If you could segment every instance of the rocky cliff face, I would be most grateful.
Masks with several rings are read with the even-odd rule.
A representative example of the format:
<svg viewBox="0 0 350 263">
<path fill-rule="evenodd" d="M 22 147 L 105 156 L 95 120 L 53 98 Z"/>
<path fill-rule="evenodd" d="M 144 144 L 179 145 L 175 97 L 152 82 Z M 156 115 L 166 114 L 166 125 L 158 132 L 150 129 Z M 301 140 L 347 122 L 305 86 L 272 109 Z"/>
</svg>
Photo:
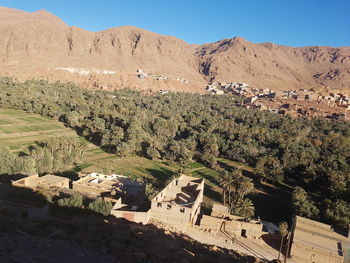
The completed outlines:
<svg viewBox="0 0 350 263">
<path fill-rule="evenodd" d="M 236 37 L 237 38 L 222 40 L 212 44 L 202 45 L 195 50 L 198 57 L 201 72 L 207 81 L 215 81 L 219 80 L 223 81 L 240 80 L 257 87 L 265 87 L 280 90 L 286 89 L 309 88 L 323 86 L 329 86 L 333 88 L 350 88 L 350 50 L 347 48 L 313 47 L 292 48 L 268 43 L 255 44 Z"/>
<path fill-rule="evenodd" d="M 350 89 L 350 48 L 311 47 L 295 48 L 281 46 L 270 43 L 255 44 L 238 37 L 219 41 L 215 43 L 202 45 L 190 45 L 183 41 L 171 36 L 164 36 L 141 29 L 129 26 L 114 28 L 98 32 L 90 32 L 77 27 L 70 27 L 57 17 L 43 10 L 31 13 L 8 8 L 0 7 L 0 74 L 18 77 L 19 79 L 32 78 L 41 78 L 53 81 L 59 80 L 66 81 L 70 80 L 87 87 L 101 87 L 114 88 L 127 87 L 156 90 L 163 89 L 197 92 L 201 92 L 205 83 L 213 81 L 242 81 L 260 88 L 285 89 L 329 86 L 333 88 Z M 148 73 L 167 75 L 169 80 L 137 79 L 136 69 L 142 69 Z M 90 70 L 90 74 L 71 73 L 58 68 L 74 68 L 76 72 Z M 91 70 L 112 72 L 114 74 L 92 74 Z M 174 78 L 181 78 L 189 80 L 188 85 Z"/>
</svg>

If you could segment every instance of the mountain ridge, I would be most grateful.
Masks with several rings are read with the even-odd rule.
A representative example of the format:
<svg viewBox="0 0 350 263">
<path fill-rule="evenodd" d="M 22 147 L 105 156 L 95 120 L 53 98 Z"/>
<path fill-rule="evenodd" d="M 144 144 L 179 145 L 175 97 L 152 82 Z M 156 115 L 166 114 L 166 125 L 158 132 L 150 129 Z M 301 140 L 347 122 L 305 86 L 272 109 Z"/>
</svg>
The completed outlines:
<svg viewBox="0 0 350 263">
<path fill-rule="evenodd" d="M 268 42 L 255 44 L 240 37 L 235 37 L 201 45 L 190 44 L 178 38 L 159 34 L 133 26 L 124 26 L 93 32 L 74 26 L 69 26 L 58 17 L 44 10 L 31 13 L 10 8 L 0 7 L 0 70 L 0 74 L 25 79 L 32 77 L 46 79 L 50 81 L 72 81 L 85 87 L 103 87 L 109 89 L 127 87 L 154 91 L 162 89 L 168 89 L 176 91 L 203 92 L 207 83 L 218 81 L 224 82 L 242 81 L 258 88 L 282 89 L 317 88 L 328 86 L 335 89 L 350 90 L 350 47 L 336 48 L 324 46 L 289 47 Z M 95 69 L 116 72 L 108 75 L 83 76 L 62 71 L 57 68 Z M 136 74 L 136 69 L 142 69 L 144 72 L 167 76 L 166 80 L 145 79 L 139 80 Z M 180 82 L 176 79 L 187 79 L 189 83 Z"/>
</svg>

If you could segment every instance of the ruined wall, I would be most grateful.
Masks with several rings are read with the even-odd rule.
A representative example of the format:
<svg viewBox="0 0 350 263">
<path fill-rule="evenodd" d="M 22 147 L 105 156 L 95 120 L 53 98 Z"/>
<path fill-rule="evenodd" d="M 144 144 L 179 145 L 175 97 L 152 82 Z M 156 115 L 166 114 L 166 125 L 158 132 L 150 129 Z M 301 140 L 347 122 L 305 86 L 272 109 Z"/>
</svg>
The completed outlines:
<svg viewBox="0 0 350 263">
<path fill-rule="evenodd" d="M 197 187 L 197 188 L 199 191 L 198 195 L 195 201 L 192 206 L 191 217 L 191 224 L 193 225 L 197 222 L 198 216 L 200 213 L 201 209 L 201 205 L 203 201 L 204 187 L 204 180 L 202 180 L 202 181 Z"/>
<path fill-rule="evenodd" d="M 181 226 L 189 224 L 189 223 L 193 225 L 197 222 L 198 217 L 200 213 L 201 204 L 203 199 L 204 187 L 204 178 L 199 184 L 191 181 L 192 180 L 201 180 L 199 179 L 185 176 L 181 175 L 178 179 L 176 179 L 171 182 L 160 192 L 152 199 L 151 206 L 151 215 L 154 219 L 163 221 L 171 223 L 177 226 Z M 195 200 L 187 206 L 168 203 L 166 202 L 172 199 L 175 199 L 178 194 L 187 195 L 189 194 L 181 191 L 181 187 L 184 187 L 188 185 L 196 185 L 196 189 L 198 192 L 194 193 L 197 195 Z"/>
<path fill-rule="evenodd" d="M 176 227 L 183 227 L 188 225 L 191 221 L 191 209 L 177 206 L 172 206 L 171 208 L 167 209 L 167 207 L 162 208 L 158 207 L 152 207 L 151 210 L 151 218 L 171 224 Z"/>
<path fill-rule="evenodd" d="M 203 216 L 200 223 L 200 227 L 204 229 L 215 231 L 219 232 L 222 226 L 223 222 L 225 223 L 224 226 L 225 231 L 232 235 L 233 236 L 241 236 L 242 234 L 242 230 L 245 230 L 244 233 L 246 237 L 251 238 L 260 238 L 263 234 L 263 230 L 262 232 L 263 225 L 259 223 L 256 223 L 256 221 L 252 222 L 245 222 L 233 220 L 231 221 L 220 218 L 204 215 Z"/>
<path fill-rule="evenodd" d="M 222 222 L 225 220 L 218 218 L 214 217 L 205 215 L 203 215 L 201 220 L 200 223 L 200 227 L 207 230 L 218 231 L 220 231 L 220 226 L 221 228 Z"/>
<path fill-rule="evenodd" d="M 157 202 L 159 202 L 163 201 L 164 197 L 168 195 L 168 196 L 172 196 L 174 198 L 176 197 L 176 193 L 178 193 L 171 189 L 172 186 L 175 185 L 175 180 L 174 180 L 171 182 L 164 188 L 153 198 L 151 202 L 152 202 L 152 207 L 156 207 Z"/>
<path fill-rule="evenodd" d="M 263 234 L 263 226 L 261 223 L 251 222 L 246 222 L 238 221 L 232 220 L 234 221 L 229 221 L 225 223 L 225 230 L 230 233 L 235 235 L 236 236 L 242 236 L 244 232 L 245 237 L 250 238 L 255 238 L 253 239 L 260 238 Z"/>
</svg>

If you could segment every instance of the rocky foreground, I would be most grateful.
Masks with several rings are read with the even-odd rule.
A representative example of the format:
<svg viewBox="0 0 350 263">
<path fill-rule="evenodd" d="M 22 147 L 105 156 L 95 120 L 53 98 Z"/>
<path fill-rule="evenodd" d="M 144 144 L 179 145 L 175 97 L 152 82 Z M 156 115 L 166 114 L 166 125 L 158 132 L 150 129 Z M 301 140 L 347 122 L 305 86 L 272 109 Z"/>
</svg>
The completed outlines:
<svg viewBox="0 0 350 263">
<path fill-rule="evenodd" d="M 39 222 L 27 222 L 16 223 L 5 217 L 0 217 L 1 224 L 0 233 L 0 246 L 1 262 L 21 262 L 25 263 L 44 262 L 63 262 L 67 263 L 92 262 L 198 262 L 230 262 L 259 263 L 260 261 L 250 256 L 240 255 L 234 251 L 198 243 L 189 238 L 171 230 L 160 229 L 152 225 L 144 226 L 110 218 L 108 221 L 100 217 L 88 216 L 66 216 Z"/>
</svg>

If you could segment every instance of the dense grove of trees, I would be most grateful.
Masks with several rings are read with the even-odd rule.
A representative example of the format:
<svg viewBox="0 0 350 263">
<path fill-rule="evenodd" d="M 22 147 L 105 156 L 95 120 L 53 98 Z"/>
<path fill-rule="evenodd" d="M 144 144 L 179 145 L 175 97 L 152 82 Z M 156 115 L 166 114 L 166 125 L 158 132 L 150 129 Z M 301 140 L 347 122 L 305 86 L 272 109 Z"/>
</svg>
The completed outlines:
<svg viewBox="0 0 350 263">
<path fill-rule="evenodd" d="M 48 173 L 52 173 L 64 170 L 68 168 L 71 165 L 78 162 L 83 156 L 86 146 L 87 145 L 76 138 L 68 137 L 56 137 L 58 138 L 53 138 L 29 147 L 28 153 L 23 153 L 20 155 L 12 153 L 8 147 L 0 146 L 0 174 L 20 174 L 27 175 Z"/>
<path fill-rule="evenodd" d="M 68 84 L 56 84 L 50 85 L 44 82 L 27 81 L 21 84 L 5 79 L 0 81 L 0 106 L 19 109 L 59 119 L 92 142 L 117 155 L 122 156 L 137 154 L 151 159 L 162 158 L 185 164 L 194 159 L 215 167 L 215 158 L 219 156 L 246 163 L 256 168 L 256 173 L 262 181 L 279 182 L 287 182 L 303 187 L 310 195 L 292 193 L 296 211 L 307 216 L 311 213 L 313 218 L 326 218 L 331 222 L 342 224 L 350 223 L 350 207 L 348 202 L 350 195 L 350 123 L 322 120 L 292 119 L 274 114 L 236 107 L 234 103 L 238 98 L 226 96 L 199 95 L 182 93 L 174 93 L 152 96 L 144 96 L 138 92 L 127 90 L 109 92 L 85 90 Z M 305 208 L 303 202 L 298 199 L 305 197 L 314 207 Z"/>
<path fill-rule="evenodd" d="M 57 204 L 59 207 L 68 208 L 73 208 L 88 209 L 96 213 L 101 214 L 105 216 L 109 215 L 110 212 L 113 206 L 111 202 L 110 201 L 106 201 L 101 198 L 98 198 L 94 200 L 89 202 L 87 206 L 83 204 L 87 202 L 85 201 L 83 196 L 79 194 L 75 194 L 68 197 L 61 198 L 57 200 Z"/>
</svg>

